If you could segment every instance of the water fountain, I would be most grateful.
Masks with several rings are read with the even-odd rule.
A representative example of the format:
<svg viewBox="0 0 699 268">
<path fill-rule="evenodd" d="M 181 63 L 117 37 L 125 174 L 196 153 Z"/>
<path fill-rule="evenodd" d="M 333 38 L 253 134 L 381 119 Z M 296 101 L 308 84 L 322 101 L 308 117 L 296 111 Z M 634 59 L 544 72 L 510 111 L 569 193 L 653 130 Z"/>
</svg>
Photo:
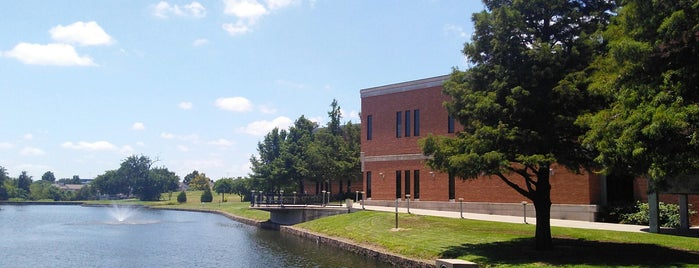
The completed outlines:
<svg viewBox="0 0 699 268">
<path fill-rule="evenodd" d="M 132 219 L 135 215 L 139 214 L 140 207 L 132 205 L 119 205 L 114 202 L 109 210 L 109 214 L 113 219 L 115 221 L 110 223 L 119 224 L 144 224 L 150 222 L 139 221 Z"/>
</svg>

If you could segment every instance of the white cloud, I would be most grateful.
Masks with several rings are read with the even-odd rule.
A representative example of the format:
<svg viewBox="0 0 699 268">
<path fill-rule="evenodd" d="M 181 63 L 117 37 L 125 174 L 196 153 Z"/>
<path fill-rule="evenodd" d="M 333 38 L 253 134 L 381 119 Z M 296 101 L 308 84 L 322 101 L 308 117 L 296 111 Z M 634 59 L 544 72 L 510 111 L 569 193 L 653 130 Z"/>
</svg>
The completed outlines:
<svg viewBox="0 0 699 268">
<path fill-rule="evenodd" d="M 467 34 L 462 27 L 455 25 L 450 24 L 446 24 L 443 28 L 444 32 L 448 34 L 454 34 L 458 36 L 459 37 L 464 38 L 468 37 Z"/>
<path fill-rule="evenodd" d="M 251 101 L 245 98 L 241 97 L 231 97 L 227 98 L 218 98 L 215 102 L 215 106 L 223 110 L 239 112 L 246 112 L 251 110 L 253 105 Z"/>
<path fill-rule="evenodd" d="M 209 40 L 205 38 L 198 38 L 200 39 L 196 39 L 193 43 L 194 44 L 192 45 L 196 47 L 205 45 L 209 43 Z"/>
<path fill-rule="evenodd" d="M 297 2 L 296 0 L 266 0 L 267 6 L 270 8 L 268 9 L 274 10 L 286 7 Z"/>
<path fill-rule="evenodd" d="M 64 148 L 76 150 L 93 151 L 110 151 L 119 149 L 115 145 L 109 142 L 105 141 L 100 141 L 92 142 L 80 141 L 75 143 L 68 141 L 70 142 L 65 142 L 60 145 Z"/>
<path fill-rule="evenodd" d="M 33 135 L 32 133 L 28 133 L 24 135 L 23 138 L 23 139 L 27 140 L 31 140 L 33 139 Z"/>
<path fill-rule="evenodd" d="M 233 36 L 247 33 L 252 31 L 251 27 L 252 26 L 240 20 L 235 24 L 231 23 L 226 23 L 222 25 L 222 29 L 229 33 L 229 34 Z"/>
<path fill-rule="evenodd" d="M 263 121 L 256 121 L 251 123 L 244 127 L 237 129 L 241 132 L 251 135 L 258 136 L 262 136 L 268 133 L 276 127 L 280 129 L 286 129 L 292 125 L 293 121 L 289 118 L 284 116 L 281 116 L 276 118 L 271 121 L 261 120 Z"/>
<path fill-rule="evenodd" d="M 255 0 L 224 0 L 224 14 L 228 15 L 232 15 L 240 18 L 249 19 L 253 20 L 268 13 L 268 12 L 264 5 Z"/>
<path fill-rule="evenodd" d="M 166 133 L 164 132 L 160 134 L 161 138 L 168 139 L 174 139 L 175 137 L 175 135 L 171 133 Z"/>
<path fill-rule="evenodd" d="M 105 45 L 113 44 L 114 39 L 110 36 L 94 21 L 86 22 L 79 21 L 67 26 L 58 25 L 49 30 L 51 37 L 56 41 L 68 44 L 76 44 L 84 46 Z"/>
<path fill-rule="evenodd" d="M 277 112 L 278 111 L 274 108 L 267 105 L 259 105 L 258 108 L 261 113 L 266 114 L 273 114 Z"/>
<path fill-rule="evenodd" d="M 194 143 L 198 143 L 200 140 L 198 135 L 197 134 L 183 135 L 178 135 L 171 133 L 164 132 L 159 136 L 164 139 L 172 140 L 174 139 L 182 141 L 186 141 Z"/>
<path fill-rule="evenodd" d="M 6 142 L 0 142 L 0 149 L 10 149 L 14 147 L 14 144 Z"/>
<path fill-rule="evenodd" d="M 221 138 L 219 139 L 208 142 L 208 144 L 223 147 L 229 147 L 235 144 L 233 142 L 226 139 Z"/>
<path fill-rule="evenodd" d="M 182 145 L 177 145 L 177 149 L 180 151 L 184 152 L 188 152 L 189 150 L 190 149 L 186 146 Z"/>
<path fill-rule="evenodd" d="M 28 156 L 35 156 L 44 155 L 45 153 L 44 151 L 38 148 L 34 147 L 24 147 L 20 152 L 21 155 Z"/>
<path fill-rule="evenodd" d="M 25 64 L 34 65 L 45 65 L 68 66 L 97 66 L 89 56 L 79 56 L 78 54 L 72 45 L 64 44 L 49 44 L 45 45 L 25 43 L 23 42 L 16 45 L 12 50 L 4 52 L 2 56 L 14 58 Z"/>
<path fill-rule="evenodd" d="M 167 18 L 172 15 L 183 17 L 189 17 L 202 18 L 206 16 L 206 9 L 201 3 L 194 1 L 189 4 L 182 6 L 176 4 L 172 5 L 165 1 L 161 1 L 153 7 L 153 15 L 157 17 L 163 18 Z"/>
<path fill-rule="evenodd" d="M 134 122 L 132 126 L 132 130 L 144 130 L 146 128 L 144 124 L 145 123 L 139 122 Z"/>
<path fill-rule="evenodd" d="M 129 145 L 124 145 L 126 146 L 122 146 L 119 150 L 122 154 L 130 154 L 134 151 L 133 147 Z"/>
<path fill-rule="evenodd" d="M 180 102 L 178 105 L 179 108 L 184 110 L 188 110 L 192 109 L 193 105 L 191 102 Z"/>
</svg>

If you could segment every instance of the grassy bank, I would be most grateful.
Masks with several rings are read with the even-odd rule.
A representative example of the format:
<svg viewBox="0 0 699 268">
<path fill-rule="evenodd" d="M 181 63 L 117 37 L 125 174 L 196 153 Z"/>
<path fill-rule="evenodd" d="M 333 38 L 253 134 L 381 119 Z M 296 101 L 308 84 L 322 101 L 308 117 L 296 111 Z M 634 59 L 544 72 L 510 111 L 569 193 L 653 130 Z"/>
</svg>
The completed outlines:
<svg viewBox="0 0 699 268">
<path fill-rule="evenodd" d="M 674 266 L 699 267 L 699 238 L 656 234 L 562 228 L 552 228 L 556 249 L 549 252 L 538 252 L 533 250 L 534 225 L 514 224 L 403 214 L 399 216 L 399 230 L 393 230 L 395 217 L 393 213 L 369 211 L 360 211 L 355 213 L 332 216 L 300 224 L 296 226 L 315 232 L 331 236 L 349 239 L 359 244 L 370 245 L 384 250 L 419 259 L 433 260 L 439 258 L 458 258 L 473 261 L 482 265 L 505 266 L 554 266 L 599 267 L 619 266 L 638 267 Z M 188 202 L 184 204 L 168 201 L 144 203 L 148 205 L 185 209 L 221 210 L 242 217 L 258 220 L 269 220 L 269 213 L 257 210 L 249 209 L 249 203 L 241 203 L 237 197 L 231 196 L 228 202 L 219 202 L 220 196 L 216 197 L 213 203 L 203 204 L 199 201 L 200 192 L 188 192 Z"/>
</svg>

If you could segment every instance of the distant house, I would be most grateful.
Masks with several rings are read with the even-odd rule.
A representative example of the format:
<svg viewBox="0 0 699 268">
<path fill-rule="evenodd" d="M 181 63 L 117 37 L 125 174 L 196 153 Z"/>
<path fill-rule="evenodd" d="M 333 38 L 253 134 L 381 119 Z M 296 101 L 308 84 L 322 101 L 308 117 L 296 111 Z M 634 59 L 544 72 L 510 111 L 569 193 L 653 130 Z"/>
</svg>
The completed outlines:
<svg viewBox="0 0 699 268">
<path fill-rule="evenodd" d="M 83 184 L 61 184 L 55 183 L 57 184 L 53 184 L 53 185 L 62 190 L 71 191 L 75 192 L 80 190 L 81 189 L 87 185 Z"/>
</svg>

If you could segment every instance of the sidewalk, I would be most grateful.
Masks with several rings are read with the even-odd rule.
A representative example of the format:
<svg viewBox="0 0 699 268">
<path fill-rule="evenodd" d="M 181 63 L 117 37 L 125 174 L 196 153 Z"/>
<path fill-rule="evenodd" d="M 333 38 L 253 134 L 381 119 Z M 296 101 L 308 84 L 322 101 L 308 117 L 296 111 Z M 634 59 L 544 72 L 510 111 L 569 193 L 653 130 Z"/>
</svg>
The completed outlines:
<svg viewBox="0 0 699 268">
<path fill-rule="evenodd" d="M 645 232 L 644 230 L 649 226 L 621 224 L 594 222 L 567 220 L 552 219 L 550 221 L 551 226 L 587 229 L 608 230 L 630 232 Z M 463 212 L 463 218 L 468 219 L 499 222 L 514 223 L 524 223 L 524 217 L 469 213 Z M 451 211 L 443 211 L 420 209 L 414 209 L 410 208 L 410 213 L 418 215 L 424 215 L 453 218 L 461 218 L 462 213 Z M 368 210 L 391 212 L 395 212 L 395 207 L 371 206 L 365 206 L 364 208 Z M 527 217 L 526 222 L 530 224 L 535 224 L 537 220 L 533 217 Z M 398 207 L 398 213 L 407 213 L 407 208 L 402 208 Z M 361 205 L 356 202 L 353 206 L 354 209 L 362 209 Z"/>
</svg>

